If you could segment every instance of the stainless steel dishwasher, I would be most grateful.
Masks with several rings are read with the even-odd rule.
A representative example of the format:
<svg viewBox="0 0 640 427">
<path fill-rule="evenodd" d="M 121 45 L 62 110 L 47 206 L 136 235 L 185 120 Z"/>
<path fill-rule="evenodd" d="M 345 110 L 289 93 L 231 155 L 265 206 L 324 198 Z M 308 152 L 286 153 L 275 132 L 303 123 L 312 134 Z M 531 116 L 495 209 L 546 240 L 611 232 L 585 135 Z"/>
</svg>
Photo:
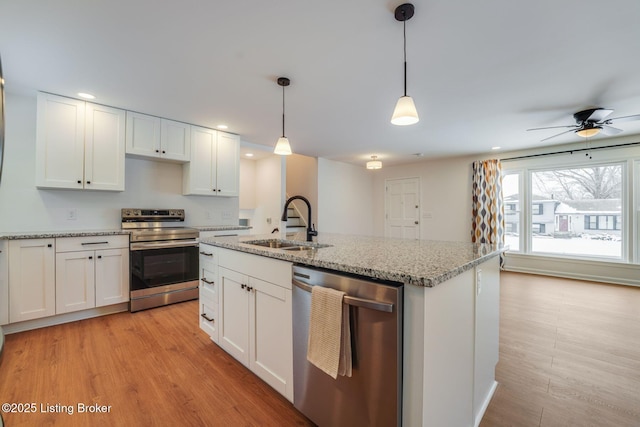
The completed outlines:
<svg viewBox="0 0 640 427">
<path fill-rule="evenodd" d="M 324 270 L 293 265 L 293 340 L 294 382 L 294 406 L 312 421 L 320 427 L 357 426 L 400 426 L 402 410 L 402 363 L 403 285 L 398 283 L 378 282 Z M 313 286 L 328 287 L 346 292 L 344 303 L 349 305 L 352 346 L 353 369 L 351 377 L 338 376 L 335 380 L 307 361 L 308 334 L 311 303 L 311 290 Z"/>
</svg>

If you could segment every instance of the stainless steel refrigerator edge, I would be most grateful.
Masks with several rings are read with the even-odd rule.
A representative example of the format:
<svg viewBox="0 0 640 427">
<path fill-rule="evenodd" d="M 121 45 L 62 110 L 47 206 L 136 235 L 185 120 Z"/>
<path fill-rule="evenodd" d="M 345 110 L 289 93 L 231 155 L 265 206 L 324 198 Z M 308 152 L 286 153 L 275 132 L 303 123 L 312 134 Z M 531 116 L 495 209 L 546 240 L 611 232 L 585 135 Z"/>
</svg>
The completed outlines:
<svg viewBox="0 0 640 427">
<path fill-rule="evenodd" d="M 293 268 L 293 337 L 294 377 L 294 406 L 320 427 L 356 426 L 400 426 L 402 413 L 402 346 L 403 314 L 403 285 L 398 283 L 377 282 L 296 265 Z M 312 286 L 323 286 L 346 292 L 345 303 L 349 305 L 352 340 L 353 368 L 352 377 L 339 376 L 334 379 L 307 361 L 308 336 Z"/>
</svg>

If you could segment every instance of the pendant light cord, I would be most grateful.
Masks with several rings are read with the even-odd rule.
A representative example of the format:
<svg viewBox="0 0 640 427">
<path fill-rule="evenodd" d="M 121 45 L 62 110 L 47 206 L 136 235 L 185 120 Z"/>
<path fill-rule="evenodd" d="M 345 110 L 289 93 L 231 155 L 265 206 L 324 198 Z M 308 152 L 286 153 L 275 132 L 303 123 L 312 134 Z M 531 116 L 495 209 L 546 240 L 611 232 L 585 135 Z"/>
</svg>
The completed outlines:
<svg viewBox="0 0 640 427">
<path fill-rule="evenodd" d="M 406 18 L 403 22 L 403 37 L 404 45 L 403 43 L 404 63 L 404 96 L 407 96 L 407 71 L 406 50 Z"/>
<path fill-rule="evenodd" d="M 283 92 L 283 99 L 282 103 L 283 107 L 282 122 L 282 136 L 284 139 L 285 135 L 285 91 L 285 87 L 283 84 L 282 88 Z"/>
</svg>

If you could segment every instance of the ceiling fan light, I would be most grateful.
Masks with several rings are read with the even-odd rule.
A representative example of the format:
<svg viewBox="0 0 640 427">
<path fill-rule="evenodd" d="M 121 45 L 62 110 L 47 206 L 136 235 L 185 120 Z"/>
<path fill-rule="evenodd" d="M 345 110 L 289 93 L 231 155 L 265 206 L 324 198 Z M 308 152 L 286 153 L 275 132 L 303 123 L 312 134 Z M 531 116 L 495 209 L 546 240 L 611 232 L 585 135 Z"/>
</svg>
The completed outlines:
<svg viewBox="0 0 640 427">
<path fill-rule="evenodd" d="M 418 114 L 413 100 L 410 96 L 401 96 L 398 101 L 395 107 L 391 121 L 392 124 L 404 126 L 405 125 L 411 125 L 417 123 L 419 120 Z"/>
<path fill-rule="evenodd" d="M 292 151 L 288 140 L 288 138 L 284 137 L 285 136 L 279 138 L 274 149 L 274 153 L 278 155 L 292 155 Z"/>
<path fill-rule="evenodd" d="M 581 129 L 577 131 L 576 130 L 576 134 L 584 138 L 586 138 L 591 137 L 596 135 L 600 132 L 600 128 L 598 127 L 586 127 L 588 128 Z"/>
</svg>

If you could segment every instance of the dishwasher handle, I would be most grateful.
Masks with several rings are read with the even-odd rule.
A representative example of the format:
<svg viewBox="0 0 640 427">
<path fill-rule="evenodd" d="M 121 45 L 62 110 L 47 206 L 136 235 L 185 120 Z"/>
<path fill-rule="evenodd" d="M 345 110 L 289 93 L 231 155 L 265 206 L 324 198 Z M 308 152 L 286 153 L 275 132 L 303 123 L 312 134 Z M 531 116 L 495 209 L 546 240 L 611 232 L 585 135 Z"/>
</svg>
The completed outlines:
<svg viewBox="0 0 640 427">
<path fill-rule="evenodd" d="M 393 308 L 394 304 L 382 302 L 366 299 L 345 295 L 343 299 L 346 304 L 358 307 L 376 310 L 377 311 L 387 312 L 389 313 L 393 312 Z M 312 291 L 313 286 L 295 279 L 292 279 L 292 284 L 305 291 L 310 292 Z"/>
</svg>

